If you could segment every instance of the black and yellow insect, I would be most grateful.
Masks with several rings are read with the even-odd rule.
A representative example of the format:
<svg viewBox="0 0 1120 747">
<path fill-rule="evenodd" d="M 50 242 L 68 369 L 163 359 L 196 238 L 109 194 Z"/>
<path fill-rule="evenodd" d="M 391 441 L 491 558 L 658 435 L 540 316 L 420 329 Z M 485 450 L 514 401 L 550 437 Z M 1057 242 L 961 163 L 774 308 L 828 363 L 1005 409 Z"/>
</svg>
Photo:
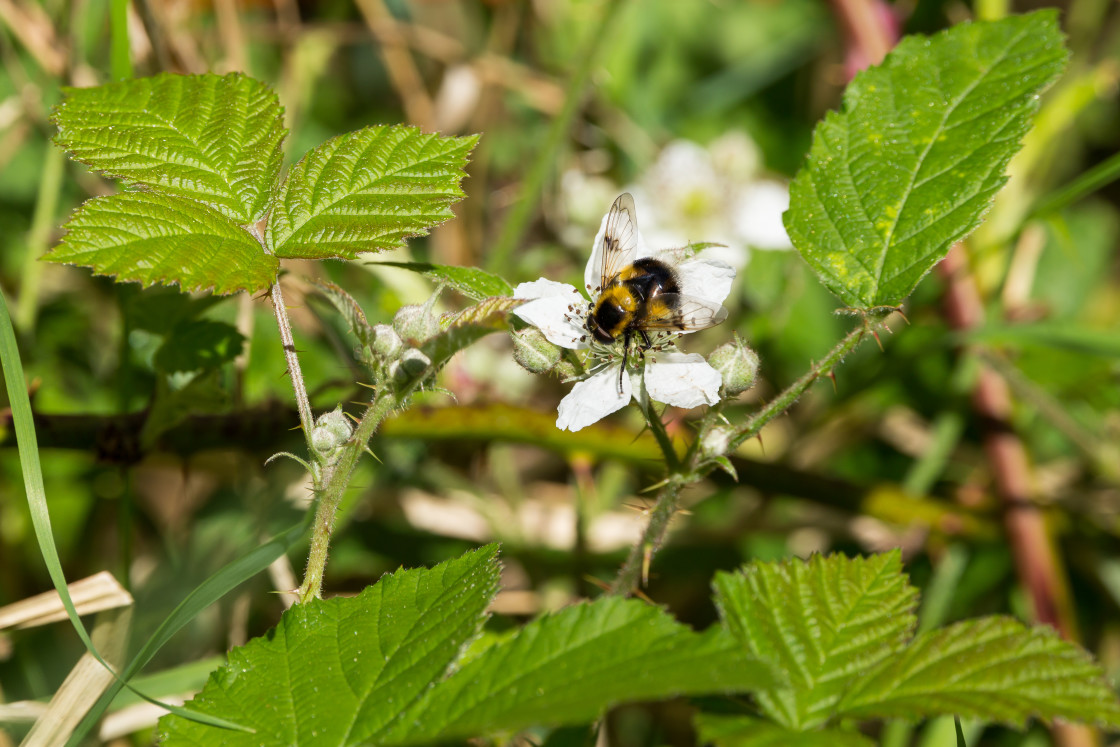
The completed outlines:
<svg viewBox="0 0 1120 747">
<path fill-rule="evenodd" d="M 594 339 L 605 345 L 612 344 L 621 337 L 623 341 L 623 358 L 619 379 L 619 392 L 622 393 L 622 378 L 627 366 L 630 347 L 635 337 L 641 337 L 642 352 L 654 346 L 648 334 L 652 332 L 683 332 L 703 329 L 719 324 L 728 317 L 727 310 L 717 303 L 682 294 L 680 280 L 676 269 L 664 257 L 637 257 L 637 225 L 634 201 L 630 193 L 624 193 L 615 200 L 607 217 L 602 243 L 594 249 L 600 252 L 600 286 L 591 290 L 594 298 L 587 316 L 586 326 Z"/>
</svg>

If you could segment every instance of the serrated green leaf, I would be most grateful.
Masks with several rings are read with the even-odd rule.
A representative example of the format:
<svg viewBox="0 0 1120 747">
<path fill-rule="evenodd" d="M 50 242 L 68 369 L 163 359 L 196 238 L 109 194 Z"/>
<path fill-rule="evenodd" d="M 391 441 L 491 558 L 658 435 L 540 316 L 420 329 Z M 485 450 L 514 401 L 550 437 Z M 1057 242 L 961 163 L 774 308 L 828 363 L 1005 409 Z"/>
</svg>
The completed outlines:
<svg viewBox="0 0 1120 747">
<path fill-rule="evenodd" d="M 438 369 L 457 352 L 470 345 L 485 335 L 508 328 L 508 315 L 513 309 L 522 304 L 522 300 L 500 297 L 487 299 L 458 313 L 449 315 L 439 321 L 443 331 L 423 343 L 421 350 Z"/>
<path fill-rule="evenodd" d="M 873 671 L 852 680 L 837 708 L 838 714 L 863 718 L 899 718 L 916 719 L 934 715 L 950 714 L 1006 723 L 1021 728 L 1032 717 L 1048 721 L 1059 718 L 1115 728 L 1120 727 L 1120 701 L 1106 682 L 1100 667 L 1080 648 L 1059 638 L 1055 631 L 1046 627 L 1029 628 L 1012 618 L 988 617 L 959 623 L 917 636 L 907 647 L 882 663 Z"/>
<path fill-rule="evenodd" d="M 281 187 L 265 233 L 267 244 L 275 255 L 282 258 L 356 258 L 360 253 L 382 251 L 400 246 L 406 237 L 426 234 L 430 228 L 452 217 L 450 205 L 464 195 L 459 185 L 468 156 L 478 137 L 446 137 L 422 133 L 418 128 L 403 126 L 377 126 L 338 136 L 311 150 L 294 166 Z"/>
<path fill-rule="evenodd" d="M 45 255 L 47 261 L 91 267 L 96 274 L 116 276 L 119 281 L 133 281 L 145 284 L 178 284 L 183 291 L 211 290 L 218 294 L 260 290 L 269 287 L 275 279 L 279 265 L 275 257 L 269 256 L 249 233 L 217 211 L 199 203 L 153 193 L 124 193 L 86 201 L 65 225 L 68 232 L 60 244 Z"/>
<path fill-rule="evenodd" d="M 873 747 L 874 742 L 857 732 L 836 730 L 794 731 L 773 722 L 747 716 L 731 715 L 699 714 L 694 720 L 698 734 L 698 741 L 703 744 L 713 744 L 719 747 Z"/>
<path fill-rule="evenodd" d="M 498 585 L 497 547 L 491 545 L 427 570 L 400 571 L 383 579 L 354 598 L 312 602 L 291 607 L 271 633 L 229 653 L 229 664 L 213 674 L 204 689 L 186 707 L 208 713 L 239 714 L 240 723 L 254 727 L 253 735 L 218 730 L 173 716 L 159 721 L 166 745 L 347 745 L 360 743 L 367 735 L 388 729 L 404 710 L 447 670 L 467 642 L 476 635 Z"/>
<path fill-rule="evenodd" d="M 450 266 L 416 262 L 384 262 L 376 264 L 410 270 L 421 274 L 435 282 L 447 285 L 462 294 L 477 301 L 496 296 L 512 296 L 514 289 L 506 280 L 499 276 L 474 267 Z"/>
<path fill-rule="evenodd" d="M 903 573 L 898 551 L 852 560 L 841 555 L 772 563 L 753 563 L 734 574 L 720 573 L 715 580 L 716 602 L 729 629 L 741 641 L 746 650 L 776 665 L 791 685 L 756 694 L 759 704 L 772 719 L 792 729 L 808 729 L 826 722 L 853 677 L 886 658 L 903 646 L 917 623 L 914 611 L 918 595 Z"/>
<path fill-rule="evenodd" d="M 830 113 L 817 128 L 808 161 L 791 185 L 791 208 L 784 217 L 791 240 L 824 284 L 848 306 L 862 309 L 898 305 L 953 244 L 975 229 L 1005 180 L 1005 167 L 1018 149 L 1038 104 L 1038 95 L 1059 76 L 1067 57 L 1055 11 L 1047 10 L 993 22 L 963 23 L 929 38 L 907 36 L 880 65 L 858 74 L 845 93 L 843 113 Z"/>
<path fill-rule="evenodd" d="M 238 223 L 249 224 L 261 219 L 278 177 L 282 154 L 280 146 L 286 132 L 283 123 L 283 111 L 274 92 L 257 81 L 237 73 L 224 76 L 163 74 L 148 78 L 132 79 L 93 88 L 67 89 L 65 100 L 54 110 L 53 119 L 60 129 L 56 141 L 77 159 L 105 175 L 166 194 L 202 201 Z"/>
<path fill-rule="evenodd" d="M 775 680 L 769 667 L 748 654 L 720 627 L 698 634 L 671 619 L 663 610 L 636 600 L 601 598 L 593 603 L 574 606 L 532 622 L 508 640 L 494 644 L 427 693 L 388 730 L 367 735 L 367 740 L 380 745 L 417 743 L 519 729 L 538 724 L 559 725 L 591 722 L 609 705 L 626 701 L 656 699 L 681 694 L 741 692 L 774 685 Z"/>
<path fill-rule="evenodd" d="M 156 353 L 153 360 L 156 367 L 167 373 L 216 369 L 240 355 L 246 339 L 231 324 L 209 319 L 200 319 L 180 323 L 175 326 Z"/>
</svg>

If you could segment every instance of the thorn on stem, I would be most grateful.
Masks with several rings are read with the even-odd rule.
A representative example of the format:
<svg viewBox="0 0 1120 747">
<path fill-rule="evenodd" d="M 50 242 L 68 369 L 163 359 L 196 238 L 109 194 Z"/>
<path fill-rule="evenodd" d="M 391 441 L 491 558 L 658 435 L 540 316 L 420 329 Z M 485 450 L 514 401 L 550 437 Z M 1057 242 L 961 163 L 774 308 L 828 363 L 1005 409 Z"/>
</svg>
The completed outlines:
<svg viewBox="0 0 1120 747">
<path fill-rule="evenodd" d="M 826 375 L 831 379 L 834 390 L 834 393 L 838 393 L 837 386 L 837 382 L 835 372 L 834 370 L 830 370 Z"/>
<path fill-rule="evenodd" d="M 881 352 L 885 352 L 882 342 L 878 334 L 877 330 L 873 329 L 872 328 L 871 333 L 875 339 Z"/>
</svg>

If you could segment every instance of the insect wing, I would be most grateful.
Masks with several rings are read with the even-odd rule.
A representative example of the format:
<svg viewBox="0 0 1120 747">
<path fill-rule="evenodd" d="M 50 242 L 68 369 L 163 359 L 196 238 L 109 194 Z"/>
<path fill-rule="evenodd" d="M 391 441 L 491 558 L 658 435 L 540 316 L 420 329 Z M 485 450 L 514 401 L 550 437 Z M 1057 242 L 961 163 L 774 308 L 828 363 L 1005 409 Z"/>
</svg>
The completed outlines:
<svg viewBox="0 0 1120 747">
<path fill-rule="evenodd" d="M 655 297 L 647 306 L 647 313 L 638 326 L 643 330 L 658 331 L 695 331 L 705 329 L 722 323 L 728 316 L 728 311 L 722 305 L 699 298 L 677 294 L 662 293 Z"/>
<path fill-rule="evenodd" d="M 602 240 L 595 250 L 600 253 L 600 267 L 599 290 L 605 289 L 621 270 L 635 261 L 637 252 L 638 236 L 635 205 L 631 193 L 622 193 L 614 202 L 606 218 L 604 235 Z"/>
</svg>

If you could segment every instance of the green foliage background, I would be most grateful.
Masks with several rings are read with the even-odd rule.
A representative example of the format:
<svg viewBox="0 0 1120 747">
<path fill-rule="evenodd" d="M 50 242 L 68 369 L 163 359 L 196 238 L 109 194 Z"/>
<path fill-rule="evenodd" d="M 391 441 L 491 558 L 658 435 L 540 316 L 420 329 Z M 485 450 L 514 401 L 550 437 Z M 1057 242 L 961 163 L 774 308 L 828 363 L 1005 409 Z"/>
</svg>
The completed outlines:
<svg viewBox="0 0 1120 747">
<path fill-rule="evenodd" d="M 902 545 L 912 581 L 941 623 L 995 613 L 1030 619 L 982 440 L 985 423 L 969 400 L 978 355 L 1002 371 L 1016 398 L 1011 425 L 1028 450 L 1036 495 L 1046 506 L 1065 596 L 1059 600 L 1087 647 L 1114 674 L 1120 623 L 1117 510 L 1120 498 L 1119 216 L 1116 193 L 1118 10 L 1106 4 L 1074 0 L 1061 17 L 1073 55 L 1066 78 L 1048 95 L 1009 185 L 970 242 L 971 273 L 986 303 L 987 325 L 963 335 L 950 328 L 942 303 L 946 281 L 935 273 L 920 281 L 892 335 L 851 355 L 839 372 L 732 459 L 741 481 L 716 472 L 688 500 L 689 510 L 656 560 L 646 593 L 687 624 L 704 629 L 719 617 L 709 589 L 714 575 L 749 562 L 838 550 L 856 554 Z M 291 133 L 282 154 L 286 168 L 329 138 L 376 124 L 409 122 L 446 135 L 481 135 L 453 221 L 383 262 L 487 266 L 509 281 L 579 278 L 594 229 L 614 194 L 586 209 L 563 185 L 573 174 L 619 187 L 644 179 L 668 142 L 684 137 L 706 146 L 728 132 L 745 133 L 757 146 L 765 179 L 790 180 L 805 158 L 814 124 L 840 101 L 848 39 L 837 16 L 842 6 L 806 0 L 770 2 L 402 2 L 383 5 L 398 24 L 373 23 L 351 2 L 247 4 L 231 19 L 202 4 L 160 9 L 146 21 L 157 46 L 132 53 L 135 74 L 245 70 L 278 92 Z M 12 303 L 36 413 L 56 541 L 70 580 L 109 567 L 136 595 L 135 640 L 143 641 L 183 596 L 223 564 L 298 520 L 307 497 L 297 465 L 263 459 L 299 444 L 282 354 L 267 304 L 246 296 L 223 299 L 112 283 L 87 271 L 32 261 L 62 239 L 57 228 L 84 200 L 114 192 L 114 186 L 61 157 L 48 116 L 64 86 L 107 82 L 114 70 L 109 0 L 46 3 L 34 18 L 52 42 L 27 42 L 12 24 L 0 26 L 0 285 Z M 631 412 L 574 435 L 554 430 L 554 407 L 567 387 L 517 370 L 505 345 L 494 339 L 455 359 L 440 382 L 456 396 L 422 394 L 420 407 L 385 424 L 348 497 L 328 568 L 327 590 L 357 592 L 389 571 L 441 562 L 488 540 L 502 541 L 507 590 L 488 629 L 499 635 L 526 617 L 596 592 L 592 579 L 610 580 L 625 554 L 627 539 L 603 539 L 604 527 L 640 523 L 641 490 L 659 477 L 652 443 Z M 795 252 L 753 250 L 737 281 L 726 324 L 689 342 L 704 352 L 736 329 L 761 354 L 763 380 L 731 413 L 743 417 L 827 352 L 850 324 L 831 312 L 839 306 L 898 303 L 894 295 L 836 299 Z M 371 324 L 386 323 L 401 304 L 426 302 L 440 278 L 362 262 L 286 262 L 302 364 L 318 411 L 362 396 L 347 323 L 302 278 L 337 284 L 359 299 Z M 190 666 L 278 623 L 278 579 L 262 574 L 193 620 L 146 669 L 173 673 L 151 695 L 200 687 L 208 670 Z M 26 514 L 12 433 L 0 432 L 0 606 L 50 588 Z M 0 634 L 0 696 L 6 701 L 50 696 L 82 650 L 67 625 Z M 628 706 L 609 715 L 606 726 L 616 744 L 689 743 L 689 713 L 683 708 Z M 557 141 L 548 136 L 594 31 L 609 16 L 608 32 L 569 131 Z M 966 7 L 933 1 L 900 12 L 903 31 L 933 32 L 968 14 L 995 13 L 985 2 Z M 427 99 L 401 84 L 385 53 L 405 40 Z M 497 252 L 539 163 L 540 193 L 509 251 Z M 215 212 L 243 220 L 259 219 L 257 198 L 245 194 L 216 197 Z M 461 111 L 439 96 L 465 68 L 482 87 Z M 1040 727 L 1023 735 L 990 726 L 976 744 L 1021 744 L 1047 737 Z M 1103 187 L 1071 201 L 1059 189 L 1103 166 Z M 438 301 L 449 312 L 468 304 L 453 284 Z M 297 575 L 307 548 L 289 551 Z"/>
</svg>

